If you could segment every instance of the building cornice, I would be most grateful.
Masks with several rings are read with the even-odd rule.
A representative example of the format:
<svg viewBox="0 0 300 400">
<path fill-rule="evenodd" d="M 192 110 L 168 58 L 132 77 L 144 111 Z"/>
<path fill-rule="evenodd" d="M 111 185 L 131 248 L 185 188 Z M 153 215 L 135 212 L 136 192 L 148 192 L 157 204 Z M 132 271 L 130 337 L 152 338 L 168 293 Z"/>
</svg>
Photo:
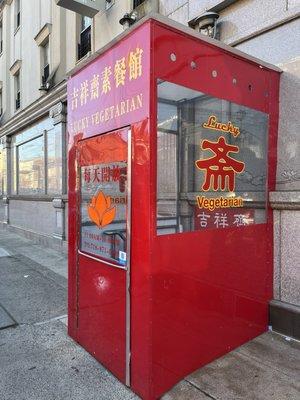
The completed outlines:
<svg viewBox="0 0 300 400">
<path fill-rule="evenodd" d="M 17 61 L 16 59 L 9 69 L 12 75 L 15 76 L 20 70 L 22 63 L 22 61 L 18 59 Z"/>
<path fill-rule="evenodd" d="M 35 35 L 34 39 L 39 47 L 40 46 L 44 45 L 50 34 L 52 29 L 52 24 L 48 23 L 46 23 L 40 30 L 36 36 Z"/>
<path fill-rule="evenodd" d="M 27 107 L 23 109 L 10 119 L 2 126 L 0 128 L 0 137 L 6 135 L 10 135 L 22 129 L 31 124 L 36 120 L 46 115 L 49 115 L 49 109 L 59 102 L 65 102 L 67 98 L 67 82 L 68 81 L 64 80 L 53 88 L 50 92 L 38 99 Z"/>
</svg>

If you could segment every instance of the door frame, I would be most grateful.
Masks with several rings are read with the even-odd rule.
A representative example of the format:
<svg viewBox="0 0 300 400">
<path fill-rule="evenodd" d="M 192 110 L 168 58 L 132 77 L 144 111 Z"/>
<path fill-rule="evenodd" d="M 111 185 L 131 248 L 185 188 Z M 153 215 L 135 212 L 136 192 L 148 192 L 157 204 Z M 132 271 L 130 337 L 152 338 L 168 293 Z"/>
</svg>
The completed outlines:
<svg viewBox="0 0 300 400">
<path fill-rule="evenodd" d="M 125 382 L 126 386 L 130 387 L 131 381 L 130 365 L 131 363 L 131 220 L 132 188 L 132 131 L 131 126 L 127 126 L 84 139 L 83 141 L 91 139 L 97 136 L 101 136 L 122 130 L 127 130 L 127 203 L 126 234 L 126 266 L 122 267 L 114 264 L 106 260 L 103 260 L 81 251 L 80 248 L 80 226 L 77 229 L 78 234 L 76 242 L 77 251 L 76 260 L 77 258 L 76 267 L 76 303 L 77 327 L 78 325 L 78 318 L 79 312 L 78 308 L 79 288 L 79 270 L 78 255 L 86 257 L 98 262 L 114 268 L 121 269 L 126 273 L 125 288 Z M 81 202 L 81 191 L 78 191 L 76 198 L 77 207 L 76 208 L 79 216 L 81 212 L 80 206 Z M 77 179 L 80 179 L 81 175 L 80 170 L 80 162 L 77 163 Z M 78 160 L 79 153 L 77 151 L 76 158 Z M 80 225 L 80 217 L 76 223 Z"/>
<path fill-rule="evenodd" d="M 125 347 L 126 351 L 125 368 L 125 382 L 128 387 L 130 387 L 130 379 L 131 349 L 131 222 L 132 180 L 132 131 L 130 125 L 128 128 L 128 144 L 127 167 L 127 217 L 126 226 L 127 230 L 126 243 L 126 256 L 127 260 L 126 279 L 126 308 L 125 312 L 126 320 L 126 342 Z"/>
</svg>

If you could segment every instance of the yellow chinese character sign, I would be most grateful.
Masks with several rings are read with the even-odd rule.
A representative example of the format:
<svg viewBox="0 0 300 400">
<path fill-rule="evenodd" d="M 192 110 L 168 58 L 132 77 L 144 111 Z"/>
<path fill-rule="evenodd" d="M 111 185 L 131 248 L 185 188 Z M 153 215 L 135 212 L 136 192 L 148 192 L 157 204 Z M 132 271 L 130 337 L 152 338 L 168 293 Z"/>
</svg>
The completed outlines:
<svg viewBox="0 0 300 400">
<path fill-rule="evenodd" d="M 130 52 L 129 57 L 129 80 L 131 80 L 136 79 L 142 75 L 142 60 L 143 50 L 140 48 L 136 48 L 136 50 L 132 52 Z"/>
<path fill-rule="evenodd" d="M 125 57 L 122 58 L 116 61 L 114 68 L 114 72 L 115 82 L 116 88 L 120 86 L 121 85 L 125 85 L 126 72 L 126 68 Z"/>
</svg>

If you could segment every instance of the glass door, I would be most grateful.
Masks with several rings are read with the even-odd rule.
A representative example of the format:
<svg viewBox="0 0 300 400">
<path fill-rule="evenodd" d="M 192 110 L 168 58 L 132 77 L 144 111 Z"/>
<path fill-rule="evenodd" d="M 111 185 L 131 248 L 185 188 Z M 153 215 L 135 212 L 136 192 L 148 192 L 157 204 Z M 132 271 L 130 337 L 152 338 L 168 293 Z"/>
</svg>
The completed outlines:
<svg viewBox="0 0 300 400">
<path fill-rule="evenodd" d="M 96 136 L 79 142 L 77 155 L 78 169 L 78 206 L 79 224 L 77 233 L 78 265 L 77 280 L 78 326 L 80 333 L 81 342 L 99 361 L 105 365 L 123 382 L 130 386 L 130 292 L 130 207 L 131 201 L 130 190 L 131 135 L 128 128 Z"/>
<path fill-rule="evenodd" d="M 127 252 L 128 188 L 128 131 L 117 131 L 84 141 L 81 148 L 80 161 L 80 224 L 80 252 L 88 256 L 92 256 L 108 265 L 126 269 L 127 263 Z"/>
</svg>

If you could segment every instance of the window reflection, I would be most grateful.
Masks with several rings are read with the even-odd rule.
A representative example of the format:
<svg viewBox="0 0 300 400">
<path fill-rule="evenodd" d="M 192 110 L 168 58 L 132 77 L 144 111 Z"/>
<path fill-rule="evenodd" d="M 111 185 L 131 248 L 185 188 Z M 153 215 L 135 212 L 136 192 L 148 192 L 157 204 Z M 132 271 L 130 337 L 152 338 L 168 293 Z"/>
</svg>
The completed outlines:
<svg viewBox="0 0 300 400">
<path fill-rule="evenodd" d="M 14 136 L 13 140 L 17 145 L 29 140 L 40 135 L 44 132 L 49 130 L 53 128 L 52 124 L 50 119 L 46 119 L 41 121 L 37 124 L 34 125 Z"/>
<path fill-rule="evenodd" d="M 127 195 L 128 191 L 127 182 L 127 163 L 128 141 L 127 132 L 123 131 L 119 131 L 98 136 L 85 140 L 81 144 L 81 163 L 80 174 L 81 188 L 80 192 L 81 196 L 81 222 L 80 231 L 81 251 L 119 265 L 125 266 L 127 262 L 127 234 L 126 230 L 127 220 Z"/>
<path fill-rule="evenodd" d="M 45 178 L 44 151 L 44 136 L 39 137 L 19 146 L 18 149 L 18 176 L 19 180 L 18 185 L 20 194 L 36 194 L 44 193 L 45 185 L 44 186 Z"/>
<path fill-rule="evenodd" d="M 14 144 L 14 138 L 13 140 L 13 144 L 11 150 L 11 163 L 10 161 L 11 169 L 11 190 L 12 194 L 17 194 L 17 166 L 17 148 Z"/>
<path fill-rule="evenodd" d="M 62 133 L 60 124 L 53 127 L 51 120 L 47 118 L 12 137 L 11 156 L 10 166 L 11 170 L 11 192 L 14 196 L 18 194 L 25 195 L 43 195 L 48 194 L 52 195 L 61 193 L 62 189 Z"/>
<path fill-rule="evenodd" d="M 3 196 L 4 190 L 4 175 L 5 177 L 4 170 L 4 160 L 5 162 L 4 155 L 4 151 L 3 146 L 0 142 L 0 196 Z"/>
<path fill-rule="evenodd" d="M 51 129 L 53 130 L 47 132 L 47 182 L 48 180 L 47 190 L 48 194 L 54 193 L 58 193 L 61 191 L 62 179 L 62 155 L 61 149 L 62 145 L 61 138 L 61 133 L 55 129 Z"/>
</svg>

